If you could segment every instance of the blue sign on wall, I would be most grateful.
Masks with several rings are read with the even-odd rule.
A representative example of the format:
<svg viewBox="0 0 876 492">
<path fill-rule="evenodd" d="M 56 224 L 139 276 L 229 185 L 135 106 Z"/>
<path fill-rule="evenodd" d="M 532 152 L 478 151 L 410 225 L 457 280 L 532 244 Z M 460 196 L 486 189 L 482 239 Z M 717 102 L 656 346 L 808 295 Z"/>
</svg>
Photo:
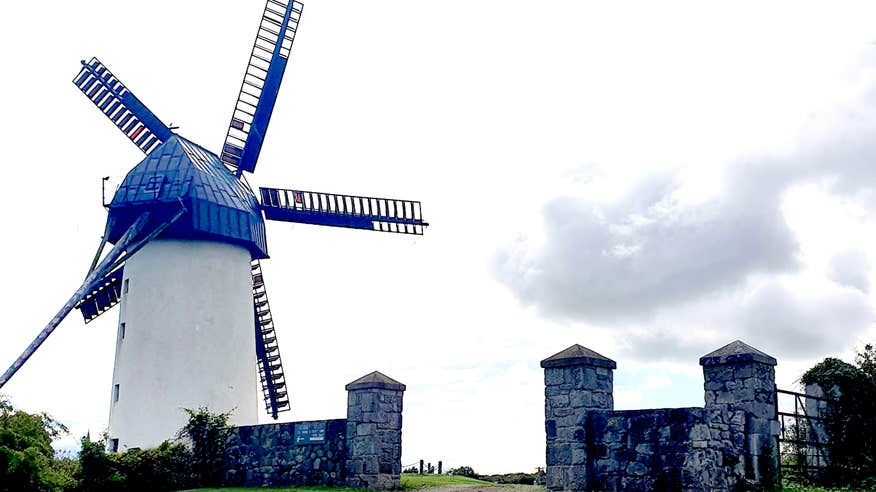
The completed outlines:
<svg viewBox="0 0 876 492">
<path fill-rule="evenodd" d="M 302 422 L 300 423 L 296 423 L 294 429 L 294 444 L 320 444 L 325 442 L 325 434 L 326 426 L 325 422 Z"/>
</svg>

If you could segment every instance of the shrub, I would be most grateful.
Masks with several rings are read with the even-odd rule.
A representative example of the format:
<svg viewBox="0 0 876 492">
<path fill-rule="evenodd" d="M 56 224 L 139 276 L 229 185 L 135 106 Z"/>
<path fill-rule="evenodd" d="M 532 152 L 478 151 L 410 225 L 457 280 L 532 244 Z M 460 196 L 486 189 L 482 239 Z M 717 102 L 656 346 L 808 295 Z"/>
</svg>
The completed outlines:
<svg viewBox="0 0 876 492">
<path fill-rule="evenodd" d="M 156 448 L 143 450 L 138 448 L 132 448 L 122 453 L 107 454 L 106 449 L 107 435 L 97 442 L 93 442 L 88 437 L 82 438 L 82 448 L 79 455 L 79 482 L 82 492 L 126 491 L 137 492 L 167 491 L 206 486 L 220 485 L 222 477 L 225 445 L 230 429 L 227 423 L 228 414 L 212 414 L 205 407 L 196 411 L 186 410 L 189 416 L 188 423 L 178 432 L 178 437 L 187 440 L 191 445 L 191 449 L 184 443 L 166 441 Z"/>
<path fill-rule="evenodd" d="M 131 491 L 165 491 L 185 489 L 193 486 L 197 483 L 192 473 L 191 454 L 188 448 L 182 444 L 165 441 L 158 448 L 143 450 L 135 448 L 112 457 L 115 466 L 125 478 L 125 489 Z"/>
<path fill-rule="evenodd" d="M 81 448 L 79 454 L 79 486 L 83 492 L 100 492 L 118 490 L 124 485 L 124 477 L 118 470 L 116 465 L 106 452 L 106 437 L 96 442 L 91 440 L 89 436 L 81 438 Z"/>
<path fill-rule="evenodd" d="M 178 432 L 178 437 L 187 439 L 191 442 L 192 450 L 192 469 L 200 487 L 221 485 L 224 469 L 224 454 L 228 438 L 232 429 L 228 423 L 229 413 L 213 414 L 207 408 L 201 407 L 196 411 L 189 409 L 184 409 L 189 418 L 187 424 Z"/>
<path fill-rule="evenodd" d="M 461 466 L 459 467 L 448 470 L 447 474 L 452 475 L 456 475 L 468 477 L 473 478 L 478 478 L 478 476 L 473 469 L 469 466 Z"/>
</svg>

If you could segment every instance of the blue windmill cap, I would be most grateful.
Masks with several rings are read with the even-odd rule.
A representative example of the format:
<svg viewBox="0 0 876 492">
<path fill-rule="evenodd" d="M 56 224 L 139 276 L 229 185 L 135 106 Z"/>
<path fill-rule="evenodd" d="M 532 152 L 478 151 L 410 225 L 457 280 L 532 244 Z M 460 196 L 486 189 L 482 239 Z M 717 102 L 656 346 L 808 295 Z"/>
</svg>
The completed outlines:
<svg viewBox="0 0 876 492">
<path fill-rule="evenodd" d="M 157 147 L 128 173 L 114 196 L 109 208 L 108 229 L 110 243 L 117 241 L 134 220 L 145 211 L 153 211 L 159 217 L 179 209 L 181 203 L 189 212 L 162 234 L 162 238 L 199 239 L 233 243 L 246 247 L 254 258 L 267 258 L 267 248 L 264 223 L 258 202 L 249 187 L 228 170 L 215 154 L 178 135 L 174 135 Z"/>
</svg>

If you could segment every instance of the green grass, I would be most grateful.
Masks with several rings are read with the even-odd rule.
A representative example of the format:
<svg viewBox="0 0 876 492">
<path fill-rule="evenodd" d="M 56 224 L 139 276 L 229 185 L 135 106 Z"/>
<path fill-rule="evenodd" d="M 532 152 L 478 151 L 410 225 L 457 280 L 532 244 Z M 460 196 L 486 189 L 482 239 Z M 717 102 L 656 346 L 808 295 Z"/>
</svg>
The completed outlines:
<svg viewBox="0 0 876 492">
<path fill-rule="evenodd" d="M 424 475 L 403 473 L 401 476 L 401 485 L 403 489 L 416 489 L 444 485 L 468 485 L 491 486 L 496 485 L 491 482 L 484 481 L 461 476 L 428 474 Z"/>
<path fill-rule="evenodd" d="M 401 488 L 410 490 L 445 485 L 456 485 L 463 484 L 485 486 L 496 486 L 493 483 L 466 477 L 447 475 L 435 475 L 401 474 Z M 204 488 L 178 492 L 250 492 L 257 491 L 290 492 L 326 491 L 337 492 L 363 492 L 362 489 L 353 489 L 349 488 L 312 486 L 313 487 L 285 487 L 221 488 Z"/>
<path fill-rule="evenodd" d="M 827 488 L 792 484 L 782 488 L 782 492 L 866 492 L 870 489 L 842 488 Z"/>
<path fill-rule="evenodd" d="M 208 488 L 194 489 L 178 492 L 244 492 L 261 491 L 284 492 L 296 492 L 319 491 L 346 492 L 362 492 L 362 489 L 356 489 L 341 487 L 307 486 L 309 487 L 252 487 Z"/>
</svg>

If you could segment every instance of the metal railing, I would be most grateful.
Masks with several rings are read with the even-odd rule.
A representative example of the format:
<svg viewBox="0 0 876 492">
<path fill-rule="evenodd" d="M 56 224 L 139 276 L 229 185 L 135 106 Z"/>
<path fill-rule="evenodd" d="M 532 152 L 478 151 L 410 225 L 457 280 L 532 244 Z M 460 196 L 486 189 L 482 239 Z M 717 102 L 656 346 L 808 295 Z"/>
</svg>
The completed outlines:
<svg viewBox="0 0 876 492">
<path fill-rule="evenodd" d="M 810 480 L 817 480 L 829 465 L 828 442 L 825 426 L 825 418 L 821 409 L 831 401 L 826 398 L 776 388 L 776 413 L 781 428 L 777 437 L 780 470 L 790 470 Z"/>
</svg>

